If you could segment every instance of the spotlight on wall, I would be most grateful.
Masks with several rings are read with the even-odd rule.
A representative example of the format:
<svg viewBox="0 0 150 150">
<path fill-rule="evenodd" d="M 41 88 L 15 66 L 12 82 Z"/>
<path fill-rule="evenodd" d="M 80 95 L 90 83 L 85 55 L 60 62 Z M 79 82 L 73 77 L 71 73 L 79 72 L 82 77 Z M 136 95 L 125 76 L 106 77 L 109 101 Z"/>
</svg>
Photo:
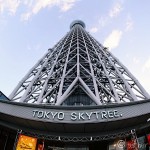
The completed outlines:
<svg viewBox="0 0 150 150">
<path fill-rule="evenodd" d="M 59 135 L 58 140 L 61 140 Z"/>
</svg>

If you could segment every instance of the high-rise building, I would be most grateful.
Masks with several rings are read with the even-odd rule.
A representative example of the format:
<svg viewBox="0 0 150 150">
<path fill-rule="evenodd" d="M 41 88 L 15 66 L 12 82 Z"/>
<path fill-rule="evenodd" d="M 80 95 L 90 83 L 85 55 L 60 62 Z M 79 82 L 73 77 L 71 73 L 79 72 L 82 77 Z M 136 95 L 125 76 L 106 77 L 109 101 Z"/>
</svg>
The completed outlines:
<svg viewBox="0 0 150 150">
<path fill-rule="evenodd" d="M 148 135 L 150 132 L 150 96 L 141 85 L 138 81 L 129 71 L 112 53 L 89 34 L 85 29 L 85 24 L 81 20 L 77 20 L 71 23 L 69 32 L 52 48 L 42 57 L 20 82 L 8 98 L 1 93 L 0 94 L 0 131 L 0 143 L 3 143 L 2 147 L 6 149 L 13 148 L 26 145 L 29 149 L 30 145 L 35 145 L 37 150 L 40 144 L 41 149 L 88 150 L 107 149 L 111 150 L 115 149 L 120 150 L 131 147 L 136 149 L 142 145 L 142 148 L 148 148 Z M 29 143 L 21 143 L 24 137 L 30 137 Z M 142 140 L 141 144 L 138 143 Z"/>
</svg>

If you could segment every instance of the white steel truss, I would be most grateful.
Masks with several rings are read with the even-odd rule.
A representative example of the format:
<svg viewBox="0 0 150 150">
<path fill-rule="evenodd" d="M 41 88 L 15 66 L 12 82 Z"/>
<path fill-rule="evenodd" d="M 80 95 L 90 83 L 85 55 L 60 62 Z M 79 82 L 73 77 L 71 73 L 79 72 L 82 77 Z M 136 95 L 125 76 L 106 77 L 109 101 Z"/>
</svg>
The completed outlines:
<svg viewBox="0 0 150 150">
<path fill-rule="evenodd" d="M 31 69 L 14 90 L 10 96 L 10 100 L 19 102 L 34 103 L 44 103 L 52 105 L 63 105 L 68 98 L 70 101 L 74 101 L 74 103 L 70 105 L 75 105 L 77 101 L 81 103 L 80 104 L 84 105 L 83 101 L 85 94 L 90 102 L 85 105 L 92 105 L 90 104 L 98 105 L 110 103 L 119 103 L 150 99 L 149 95 L 135 78 L 122 63 L 110 53 L 107 48 L 103 46 L 90 35 L 85 29 L 85 24 L 81 21 L 74 21 L 71 25 L 70 31 L 51 49 L 49 49 L 42 59 L 38 61 L 36 65 Z M 76 98 L 71 100 L 70 100 L 71 96 Z M 82 95 L 81 97 L 78 95 Z"/>
</svg>

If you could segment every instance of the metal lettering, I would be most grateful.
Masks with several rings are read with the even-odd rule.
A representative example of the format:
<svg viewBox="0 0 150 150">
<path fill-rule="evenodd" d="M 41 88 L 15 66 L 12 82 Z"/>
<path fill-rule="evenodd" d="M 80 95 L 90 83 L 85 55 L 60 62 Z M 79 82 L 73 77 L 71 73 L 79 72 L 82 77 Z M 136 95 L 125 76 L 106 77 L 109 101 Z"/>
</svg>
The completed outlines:
<svg viewBox="0 0 150 150">
<path fill-rule="evenodd" d="M 65 115 L 64 114 L 63 112 L 59 112 L 58 114 L 58 118 L 59 120 L 63 120 Z"/>
<path fill-rule="evenodd" d="M 118 110 L 101 111 L 90 112 L 86 111 L 82 112 L 57 112 L 45 111 L 33 110 L 33 116 L 34 118 L 45 119 L 52 119 L 63 120 L 67 119 L 64 117 L 70 115 L 70 120 L 74 121 L 79 120 L 90 120 L 94 119 L 93 120 L 97 119 L 98 120 L 101 115 L 101 119 L 110 119 L 115 118 L 122 117 L 122 114 L 120 114 L 119 115 Z"/>
<path fill-rule="evenodd" d="M 114 118 L 114 113 L 115 112 L 111 111 L 106 112 L 108 113 L 108 117 L 110 118 Z"/>
<path fill-rule="evenodd" d="M 94 113 L 92 112 L 91 111 L 89 115 L 86 111 L 86 115 L 88 116 L 88 120 L 92 119 L 91 118 L 91 115 Z"/>
<path fill-rule="evenodd" d="M 77 121 L 77 113 L 76 112 L 72 112 L 71 115 L 71 120 L 75 121 L 76 119 Z"/>
<path fill-rule="evenodd" d="M 99 112 L 94 112 L 92 113 L 96 115 L 96 119 L 98 119 L 98 116 Z"/>
<path fill-rule="evenodd" d="M 33 117 L 35 117 L 38 112 L 38 110 L 33 110 Z"/>
<path fill-rule="evenodd" d="M 117 110 L 114 110 L 114 117 L 117 118 L 119 117 L 118 112 Z"/>
<path fill-rule="evenodd" d="M 50 112 L 46 112 L 45 110 L 44 115 L 44 120 L 45 118 L 49 119 L 49 116 L 47 116 L 51 113 Z"/>
<path fill-rule="evenodd" d="M 38 111 L 37 117 L 39 118 L 43 118 L 44 112 L 42 111 Z"/>
<path fill-rule="evenodd" d="M 102 111 L 101 114 L 102 119 L 105 119 L 103 118 L 107 119 L 107 112 L 106 111 Z"/>
<path fill-rule="evenodd" d="M 52 117 L 54 120 L 55 116 L 59 113 L 57 112 L 51 112 Z"/>
<path fill-rule="evenodd" d="M 84 116 L 83 118 L 84 113 L 80 113 L 79 111 L 79 120 L 82 120 L 80 119 L 84 120 Z"/>
</svg>

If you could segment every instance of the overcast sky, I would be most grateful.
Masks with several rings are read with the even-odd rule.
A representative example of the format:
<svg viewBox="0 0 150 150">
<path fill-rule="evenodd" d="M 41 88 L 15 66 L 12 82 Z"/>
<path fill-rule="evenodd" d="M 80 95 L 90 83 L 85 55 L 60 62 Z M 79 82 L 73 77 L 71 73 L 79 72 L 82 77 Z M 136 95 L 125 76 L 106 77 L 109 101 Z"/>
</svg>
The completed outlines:
<svg viewBox="0 0 150 150">
<path fill-rule="evenodd" d="M 1 91 L 8 96 L 33 65 L 47 52 L 48 48 L 52 48 L 56 42 L 60 40 L 69 30 L 69 25 L 73 20 L 80 19 L 85 22 L 87 31 L 91 34 L 102 44 L 108 47 L 111 52 L 123 63 L 140 82 L 149 94 L 150 92 L 150 21 L 150 0 L 79 0 L 0 0 L 0 91 Z"/>
</svg>

